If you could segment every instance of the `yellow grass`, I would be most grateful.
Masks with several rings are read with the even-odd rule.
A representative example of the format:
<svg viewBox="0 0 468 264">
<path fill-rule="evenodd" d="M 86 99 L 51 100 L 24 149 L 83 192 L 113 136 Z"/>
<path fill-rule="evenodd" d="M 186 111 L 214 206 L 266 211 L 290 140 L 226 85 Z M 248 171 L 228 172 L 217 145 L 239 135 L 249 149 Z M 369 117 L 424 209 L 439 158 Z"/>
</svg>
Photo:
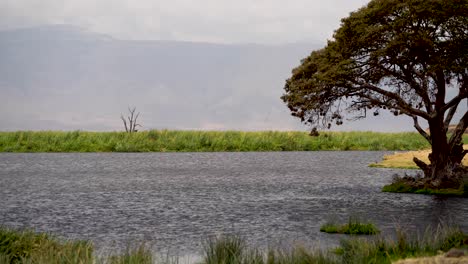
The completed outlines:
<svg viewBox="0 0 468 264">
<path fill-rule="evenodd" d="M 377 163 L 370 164 L 371 167 L 388 168 L 395 168 L 414 169 L 418 169 L 418 168 L 413 161 L 413 158 L 416 157 L 421 160 L 427 163 L 429 162 L 428 155 L 432 151 L 428 149 L 426 150 L 415 151 L 403 152 L 397 152 L 391 155 L 385 155 L 382 161 Z M 464 158 L 463 163 L 466 166 L 468 166 L 468 156 Z M 464 149 L 468 149 L 468 144 L 464 145 Z"/>
</svg>

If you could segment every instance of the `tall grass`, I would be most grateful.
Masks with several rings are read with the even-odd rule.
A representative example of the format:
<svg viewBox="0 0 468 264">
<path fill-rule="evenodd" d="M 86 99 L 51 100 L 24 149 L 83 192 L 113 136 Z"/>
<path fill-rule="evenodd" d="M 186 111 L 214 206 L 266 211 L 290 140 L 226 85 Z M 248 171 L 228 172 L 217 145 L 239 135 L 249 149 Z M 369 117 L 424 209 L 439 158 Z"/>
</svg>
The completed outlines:
<svg viewBox="0 0 468 264">
<path fill-rule="evenodd" d="M 143 244 L 133 247 L 128 246 L 124 252 L 120 254 L 115 255 L 111 255 L 106 257 L 97 258 L 97 262 L 103 264 L 134 264 L 132 263 L 139 264 L 150 264 L 155 263 L 156 259 L 154 258 L 153 254 L 150 249 Z"/>
<path fill-rule="evenodd" d="M 329 253 L 325 253 L 321 251 L 312 251 L 301 247 L 297 247 L 289 251 L 283 250 L 278 250 L 270 249 L 265 252 L 255 248 L 249 248 L 244 239 L 238 236 L 220 236 L 216 238 L 211 238 L 205 243 L 204 252 L 203 264 L 269 264 L 308 263 L 326 264 L 333 263 L 337 263 L 335 258 Z"/>
<path fill-rule="evenodd" d="M 151 130 L 131 134 L 123 132 L 90 132 L 78 131 L 68 132 L 46 131 L 35 132 L 31 131 L 5 132 L 0 132 L 0 152 L 202 152 L 225 151 L 306 151 L 329 150 L 418 150 L 430 147 L 427 143 L 419 134 L 410 132 L 404 133 L 349 132 L 323 132 L 317 137 L 311 137 L 305 132 L 287 132 L 271 131 L 253 132 L 231 131 L 187 131 Z M 465 137 L 465 142 L 468 142 L 468 137 Z"/>
<path fill-rule="evenodd" d="M 0 227 L 0 261 L 6 263 L 91 263 L 93 260 L 93 247 L 88 241 L 59 241 L 53 237 L 43 233 L 37 234 L 30 231 L 18 231 Z"/>
<path fill-rule="evenodd" d="M 303 247 L 295 247 L 289 250 L 273 249 L 264 250 L 249 246 L 244 239 L 238 236 L 221 236 L 209 239 L 205 243 L 201 264 L 297 264 L 316 263 L 320 264 L 351 263 L 391 263 L 396 260 L 412 257 L 433 256 L 455 247 L 459 248 L 468 245 L 468 237 L 462 233 L 459 229 L 446 226 L 440 226 L 435 229 L 427 229 L 425 235 L 409 237 L 405 232 L 397 229 L 397 240 L 391 240 L 380 237 L 376 239 L 348 239 L 342 240 L 339 247 L 333 250 L 310 249 Z M 158 260 L 146 246 L 142 245 L 135 247 L 130 247 L 122 253 L 114 255 L 99 257 L 94 254 L 95 250 L 90 242 L 84 241 L 62 241 L 49 235 L 27 231 L 20 231 L 0 227 L 0 263 L 35 263 L 40 264 L 57 263 L 128 264 L 139 263 L 143 264 L 156 263 L 177 263 L 177 261 Z"/>
<path fill-rule="evenodd" d="M 103 257 L 96 257 L 93 245 L 88 241 L 63 241 L 44 233 L 36 233 L 26 230 L 17 230 L 0 227 L 0 264 L 51 264 L 58 263 L 105 264 L 149 264 L 153 263 L 153 256 L 151 251 L 143 245 L 134 248 L 130 247 L 124 252 L 120 254 Z"/>
<path fill-rule="evenodd" d="M 428 228 L 422 237 L 417 237 L 409 238 L 407 234 L 401 230 L 397 230 L 397 240 L 388 240 L 381 238 L 374 240 L 354 239 L 342 240 L 341 245 L 336 252 L 342 256 L 342 263 L 391 263 L 396 260 L 415 257 L 433 256 L 447 251 L 452 248 L 457 248 L 466 246 L 468 242 L 467 237 L 457 228 L 440 225 L 436 229 Z"/>
<path fill-rule="evenodd" d="M 377 239 L 346 239 L 342 240 L 339 247 L 331 251 L 316 250 L 299 247 L 294 248 L 288 251 L 278 250 L 271 250 L 263 251 L 253 248 L 249 248 L 243 239 L 236 237 L 218 237 L 217 239 L 209 241 L 208 246 L 205 250 L 204 263 L 209 264 L 221 263 L 226 264 L 245 264 L 249 263 L 268 264 L 283 264 L 292 263 L 296 264 L 317 263 L 347 263 L 351 264 L 358 263 L 378 263 L 389 264 L 396 260 L 412 257 L 432 256 L 445 252 L 454 247 L 462 247 L 468 245 L 468 237 L 461 232 L 458 228 L 453 228 L 446 226 L 440 226 L 435 229 L 427 229 L 424 235 L 420 237 L 416 236 L 411 238 L 401 230 L 397 230 L 397 240 L 391 240 L 381 237 Z"/>
</svg>

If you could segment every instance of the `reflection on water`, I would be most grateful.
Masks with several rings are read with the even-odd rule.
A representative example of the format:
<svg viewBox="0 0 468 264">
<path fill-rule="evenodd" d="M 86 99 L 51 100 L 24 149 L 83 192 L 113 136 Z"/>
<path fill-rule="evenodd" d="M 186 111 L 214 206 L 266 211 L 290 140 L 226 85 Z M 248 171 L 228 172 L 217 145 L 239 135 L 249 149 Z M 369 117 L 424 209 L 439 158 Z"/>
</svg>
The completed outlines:
<svg viewBox="0 0 468 264">
<path fill-rule="evenodd" d="M 382 186 L 390 182 L 395 170 L 370 168 L 366 165 L 379 160 L 386 152 L 265 152 L 261 153 L 155 153 L 133 154 L 114 153 L 62 154 L 0 154 L 0 224 L 16 227 L 31 227 L 37 230 L 55 233 L 67 238 L 91 239 L 99 247 L 115 246 L 120 247 L 132 241 L 148 241 L 157 249 L 167 249 L 177 254 L 197 253 L 201 246 L 201 241 L 211 235 L 226 233 L 240 234 L 248 238 L 249 243 L 260 246 L 296 243 L 319 243 L 324 246 L 336 244 L 341 236 L 319 233 L 319 226 L 332 216 L 344 221 L 350 216 L 358 216 L 374 222 L 386 234 L 391 235 L 396 224 L 414 231 L 437 223 L 441 220 L 448 220 L 461 226 L 463 230 L 468 231 L 468 199 L 458 198 L 436 198 L 432 196 L 384 193 L 380 192 Z"/>
</svg>

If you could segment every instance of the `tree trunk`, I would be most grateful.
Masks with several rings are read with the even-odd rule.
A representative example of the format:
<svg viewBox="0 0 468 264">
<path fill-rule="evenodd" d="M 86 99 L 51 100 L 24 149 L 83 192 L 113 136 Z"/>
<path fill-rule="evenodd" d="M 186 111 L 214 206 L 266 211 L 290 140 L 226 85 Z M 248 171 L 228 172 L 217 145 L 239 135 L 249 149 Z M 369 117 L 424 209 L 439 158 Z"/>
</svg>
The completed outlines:
<svg viewBox="0 0 468 264">
<path fill-rule="evenodd" d="M 432 153 L 429 154 L 429 158 L 430 164 L 428 165 L 414 157 L 415 163 L 424 171 L 424 183 L 430 185 L 429 187 L 438 189 L 447 188 L 459 188 L 463 178 L 467 171 L 465 167 L 461 164 L 464 154 L 463 145 L 460 138 L 453 146 L 450 146 L 447 137 L 445 128 L 443 123 L 443 119 L 439 118 L 429 122 L 429 126 L 432 146 Z"/>
</svg>

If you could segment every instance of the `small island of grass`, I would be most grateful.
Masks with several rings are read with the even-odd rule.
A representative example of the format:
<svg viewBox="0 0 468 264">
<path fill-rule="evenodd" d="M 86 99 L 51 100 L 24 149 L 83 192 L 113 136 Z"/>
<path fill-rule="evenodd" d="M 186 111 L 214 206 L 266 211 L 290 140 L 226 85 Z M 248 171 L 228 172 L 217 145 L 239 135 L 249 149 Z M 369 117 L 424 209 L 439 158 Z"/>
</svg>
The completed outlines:
<svg viewBox="0 0 468 264">
<path fill-rule="evenodd" d="M 453 196 L 468 197 L 468 179 L 463 179 L 463 183 L 460 183 L 460 188 L 435 188 L 432 186 L 425 184 L 421 176 L 412 177 L 410 176 L 398 177 L 400 176 L 395 176 L 391 184 L 385 185 L 382 189 L 383 192 L 406 193 L 424 194 L 433 195 Z"/>
<path fill-rule="evenodd" d="M 320 230 L 321 232 L 330 233 L 346 234 L 355 235 L 374 235 L 380 233 L 378 229 L 374 224 L 367 222 L 363 222 L 356 218 L 350 218 L 347 224 L 341 225 L 338 224 L 334 221 L 330 221 L 321 226 Z"/>
</svg>

